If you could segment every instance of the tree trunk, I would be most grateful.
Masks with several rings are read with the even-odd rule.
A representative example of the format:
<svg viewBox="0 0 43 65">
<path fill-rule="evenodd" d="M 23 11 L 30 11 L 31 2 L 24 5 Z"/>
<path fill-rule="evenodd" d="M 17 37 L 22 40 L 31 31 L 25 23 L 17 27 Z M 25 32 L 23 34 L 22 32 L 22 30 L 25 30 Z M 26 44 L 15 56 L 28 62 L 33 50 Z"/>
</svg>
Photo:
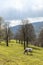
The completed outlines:
<svg viewBox="0 0 43 65">
<path fill-rule="evenodd" d="M 27 44 L 27 48 L 28 46 L 28 40 L 26 44 Z"/>
<path fill-rule="evenodd" d="M 21 44 L 23 44 L 23 41 L 21 39 Z"/>
<path fill-rule="evenodd" d="M 17 40 L 16 38 L 16 42 L 17 44 Z"/>
<path fill-rule="evenodd" d="M 25 32 L 24 34 L 24 50 L 25 48 Z"/>
<path fill-rule="evenodd" d="M 8 38 L 8 34 L 7 33 L 6 42 L 6 46 L 8 46 L 8 40 L 9 42 Z"/>
<path fill-rule="evenodd" d="M 24 41 L 24 50 L 25 48 L 25 39 Z"/>
<path fill-rule="evenodd" d="M 6 46 L 8 46 L 8 39 L 6 42 Z"/>
<path fill-rule="evenodd" d="M 20 41 L 19 39 L 19 43 L 20 45 Z"/>
</svg>

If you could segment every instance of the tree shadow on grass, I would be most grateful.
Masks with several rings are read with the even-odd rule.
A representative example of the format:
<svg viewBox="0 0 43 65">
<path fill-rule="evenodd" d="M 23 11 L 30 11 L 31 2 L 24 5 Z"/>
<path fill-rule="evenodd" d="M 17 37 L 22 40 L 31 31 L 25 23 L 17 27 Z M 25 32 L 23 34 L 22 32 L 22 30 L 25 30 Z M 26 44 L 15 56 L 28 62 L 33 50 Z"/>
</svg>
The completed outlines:
<svg viewBox="0 0 43 65">
<path fill-rule="evenodd" d="M 42 50 L 38 47 L 28 47 L 36 50 Z"/>
<path fill-rule="evenodd" d="M 32 56 L 33 56 L 33 51 L 32 53 L 28 52 L 28 54 L 26 53 L 23 55 Z"/>
<path fill-rule="evenodd" d="M 2 43 L 1 41 L 0 46 L 5 46 L 6 45 L 3 41 Z"/>
</svg>

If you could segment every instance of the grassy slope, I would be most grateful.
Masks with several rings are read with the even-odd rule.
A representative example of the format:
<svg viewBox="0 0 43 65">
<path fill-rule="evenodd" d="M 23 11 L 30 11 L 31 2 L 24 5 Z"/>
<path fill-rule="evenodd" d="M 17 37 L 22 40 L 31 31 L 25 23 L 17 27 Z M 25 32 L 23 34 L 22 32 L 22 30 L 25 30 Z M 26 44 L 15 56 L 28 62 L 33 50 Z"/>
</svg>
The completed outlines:
<svg viewBox="0 0 43 65">
<path fill-rule="evenodd" d="M 27 56 L 26 53 L 24 56 L 23 51 L 23 46 L 20 45 L 20 44 L 13 42 L 12 43 L 8 43 L 10 44 L 9 47 L 7 47 L 4 45 L 0 45 L 0 65 L 43 65 L 43 48 L 39 48 L 37 47 L 31 46 L 33 49 L 33 55 L 31 57 L 30 52 Z"/>
</svg>

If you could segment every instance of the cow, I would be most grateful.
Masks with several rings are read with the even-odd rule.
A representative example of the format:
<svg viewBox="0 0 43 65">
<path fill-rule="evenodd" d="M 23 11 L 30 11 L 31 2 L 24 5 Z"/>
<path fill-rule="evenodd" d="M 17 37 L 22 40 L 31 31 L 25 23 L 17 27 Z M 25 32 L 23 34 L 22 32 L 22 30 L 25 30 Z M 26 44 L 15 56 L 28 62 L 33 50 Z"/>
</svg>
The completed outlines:
<svg viewBox="0 0 43 65">
<path fill-rule="evenodd" d="M 26 52 L 28 56 L 28 52 L 32 53 L 32 48 L 25 48 L 24 53 L 25 54 Z"/>
</svg>

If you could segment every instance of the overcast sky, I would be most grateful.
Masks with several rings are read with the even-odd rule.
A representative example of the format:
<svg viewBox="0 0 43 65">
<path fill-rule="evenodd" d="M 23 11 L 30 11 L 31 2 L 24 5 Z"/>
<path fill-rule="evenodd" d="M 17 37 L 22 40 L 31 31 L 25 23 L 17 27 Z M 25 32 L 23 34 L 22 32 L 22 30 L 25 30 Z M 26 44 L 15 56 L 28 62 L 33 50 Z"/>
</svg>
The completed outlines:
<svg viewBox="0 0 43 65">
<path fill-rule="evenodd" d="M 26 19 L 29 18 L 30 19 L 33 21 L 33 20 L 38 20 L 39 19 L 39 20 L 43 20 L 43 0 L 0 0 L 0 16 L 4 17 L 5 20 L 20 20 L 20 19 Z M 32 20 L 32 19 L 34 19 Z"/>
</svg>

